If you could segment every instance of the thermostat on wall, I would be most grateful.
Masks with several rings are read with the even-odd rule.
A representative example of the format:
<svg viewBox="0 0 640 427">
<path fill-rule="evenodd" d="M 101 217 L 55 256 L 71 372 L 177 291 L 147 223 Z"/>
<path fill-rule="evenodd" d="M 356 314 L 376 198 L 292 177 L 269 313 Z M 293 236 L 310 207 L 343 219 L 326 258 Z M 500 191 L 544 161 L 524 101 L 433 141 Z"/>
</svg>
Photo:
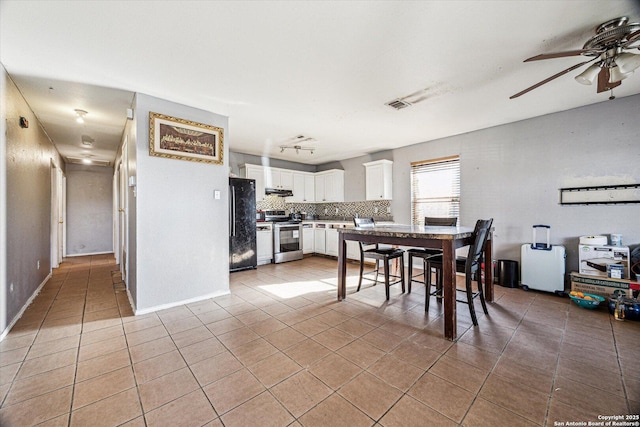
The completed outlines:
<svg viewBox="0 0 640 427">
<path fill-rule="evenodd" d="M 130 176 L 129 179 L 129 187 L 135 187 L 136 185 L 136 176 Z"/>
</svg>

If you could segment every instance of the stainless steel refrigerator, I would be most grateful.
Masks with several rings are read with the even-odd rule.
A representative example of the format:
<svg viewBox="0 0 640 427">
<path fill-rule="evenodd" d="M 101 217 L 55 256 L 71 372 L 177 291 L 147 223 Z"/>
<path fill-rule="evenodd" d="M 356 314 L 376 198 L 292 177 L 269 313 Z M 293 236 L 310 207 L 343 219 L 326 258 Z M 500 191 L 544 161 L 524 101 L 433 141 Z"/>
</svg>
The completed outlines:
<svg viewBox="0 0 640 427">
<path fill-rule="evenodd" d="M 257 268 L 256 227 L 256 207 L 255 180 L 238 178 L 229 178 L 229 266 L 231 272 L 253 268 Z"/>
</svg>

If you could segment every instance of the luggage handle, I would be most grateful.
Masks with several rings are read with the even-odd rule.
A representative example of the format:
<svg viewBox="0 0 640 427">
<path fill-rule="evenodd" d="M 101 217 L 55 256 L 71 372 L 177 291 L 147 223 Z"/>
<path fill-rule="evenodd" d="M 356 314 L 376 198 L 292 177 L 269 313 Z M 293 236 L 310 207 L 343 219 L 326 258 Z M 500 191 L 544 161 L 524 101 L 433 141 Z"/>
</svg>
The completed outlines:
<svg viewBox="0 0 640 427">
<path fill-rule="evenodd" d="M 550 225 L 536 224 L 538 225 L 533 225 L 532 230 L 533 235 L 532 240 L 531 249 L 536 250 L 541 250 L 552 251 L 552 246 L 550 243 Z M 538 228 L 542 228 L 546 229 L 547 233 L 546 244 L 542 243 L 537 243 L 537 238 L 536 233 Z"/>
</svg>

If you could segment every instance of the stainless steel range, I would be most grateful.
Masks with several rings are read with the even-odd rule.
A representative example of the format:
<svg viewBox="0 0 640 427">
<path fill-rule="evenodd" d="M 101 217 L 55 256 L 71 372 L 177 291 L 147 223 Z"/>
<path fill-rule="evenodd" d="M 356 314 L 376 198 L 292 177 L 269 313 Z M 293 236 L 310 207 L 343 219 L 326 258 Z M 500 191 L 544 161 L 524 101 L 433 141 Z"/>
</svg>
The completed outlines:
<svg viewBox="0 0 640 427">
<path fill-rule="evenodd" d="M 293 220 L 282 210 L 267 210 L 265 213 L 265 220 L 273 222 L 274 250 L 274 263 L 279 263 L 296 260 L 303 259 L 303 244 L 302 240 L 303 236 L 301 220 Z"/>
</svg>

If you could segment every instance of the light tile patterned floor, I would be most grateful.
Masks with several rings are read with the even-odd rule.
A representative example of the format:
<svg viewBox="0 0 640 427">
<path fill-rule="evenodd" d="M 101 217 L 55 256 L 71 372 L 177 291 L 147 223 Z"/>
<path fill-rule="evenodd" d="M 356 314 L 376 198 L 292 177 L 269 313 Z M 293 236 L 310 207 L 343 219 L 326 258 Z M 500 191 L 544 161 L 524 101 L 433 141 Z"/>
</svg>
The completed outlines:
<svg viewBox="0 0 640 427">
<path fill-rule="evenodd" d="M 458 306 L 460 339 L 455 344 L 442 339 L 443 323 L 439 304 L 432 302 L 429 313 L 424 314 L 424 288 L 415 283 L 411 295 L 392 288 L 392 299 L 385 303 L 383 286 L 367 287 L 355 294 L 357 267 L 350 264 L 348 300 L 336 302 L 336 261 L 318 257 L 231 274 L 231 295 L 134 317 L 112 256 L 96 256 L 66 259 L 0 346 L 0 426 L 46 425 L 51 426 L 158 426 L 290 426 L 420 426 L 443 425 L 486 426 L 553 426 L 555 421 L 598 421 L 598 415 L 623 415 L 640 413 L 639 322 L 617 322 L 604 310 L 588 311 L 554 295 L 496 287 L 496 302 L 489 305 L 490 316 L 479 315 L 480 327 L 472 328 L 466 304 Z"/>
</svg>

